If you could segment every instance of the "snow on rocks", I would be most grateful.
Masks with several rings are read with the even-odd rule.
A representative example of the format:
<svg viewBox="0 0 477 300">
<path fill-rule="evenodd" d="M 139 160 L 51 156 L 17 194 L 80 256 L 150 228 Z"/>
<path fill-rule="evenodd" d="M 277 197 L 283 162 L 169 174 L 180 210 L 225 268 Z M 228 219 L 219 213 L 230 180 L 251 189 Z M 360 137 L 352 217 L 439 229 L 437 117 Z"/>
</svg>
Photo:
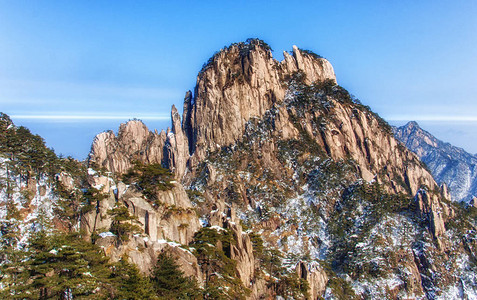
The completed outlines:
<svg viewBox="0 0 477 300">
<path fill-rule="evenodd" d="M 109 232 L 103 232 L 99 233 L 99 236 L 102 238 L 111 237 L 115 237 L 117 236 L 113 233 L 108 231 Z"/>
</svg>

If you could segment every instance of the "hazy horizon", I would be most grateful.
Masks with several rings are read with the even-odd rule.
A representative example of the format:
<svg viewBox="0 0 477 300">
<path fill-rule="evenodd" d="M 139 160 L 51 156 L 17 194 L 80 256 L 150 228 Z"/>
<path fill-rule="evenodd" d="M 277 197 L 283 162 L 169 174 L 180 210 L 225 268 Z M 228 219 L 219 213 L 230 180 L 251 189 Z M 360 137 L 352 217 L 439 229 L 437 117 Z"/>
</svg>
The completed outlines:
<svg viewBox="0 0 477 300">
<path fill-rule="evenodd" d="M 91 120 L 79 119 L 68 121 L 61 120 L 29 119 L 20 119 L 13 117 L 12 119 L 17 126 L 24 126 L 30 129 L 34 134 L 38 134 L 43 137 L 48 147 L 53 148 L 58 155 L 71 156 L 76 159 L 81 160 L 86 159 L 95 136 L 100 133 L 105 131 L 112 130 L 116 135 L 121 123 L 125 123 L 130 119 L 106 119 L 102 120 L 98 119 Z M 417 120 L 419 126 L 433 135 L 440 140 L 461 148 L 470 153 L 476 155 L 477 153 L 477 146 L 473 141 L 477 140 L 477 122 L 473 121 L 444 121 L 446 122 Z M 156 120 L 144 118 L 144 119 L 139 118 L 151 131 L 158 130 L 167 130 L 171 125 L 170 119 L 162 119 Z M 393 120 L 387 122 L 391 125 L 399 127 L 405 125 L 407 122 L 416 120 Z M 71 139 L 69 143 L 64 143 L 65 139 Z"/>
</svg>

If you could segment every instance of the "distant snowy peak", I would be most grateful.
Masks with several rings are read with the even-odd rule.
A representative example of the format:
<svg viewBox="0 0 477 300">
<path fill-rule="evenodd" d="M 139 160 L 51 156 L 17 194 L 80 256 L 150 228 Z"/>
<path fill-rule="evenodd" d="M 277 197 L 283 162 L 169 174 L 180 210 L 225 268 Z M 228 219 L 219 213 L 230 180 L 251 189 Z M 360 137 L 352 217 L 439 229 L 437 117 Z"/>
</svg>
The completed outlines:
<svg viewBox="0 0 477 300">
<path fill-rule="evenodd" d="M 439 183 L 446 183 L 449 187 L 452 200 L 459 201 L 470 201 L 473 196 L 477 195 L 477 156 L 468 153 L 463 149 L 442 141 L 438 139 L 428 132 L 422 129 L 414 120 L 405 125 L 394 129 L 395 137 L 406 145 L 407 148 L 416 153 L 429 168 L 435 179 Z"/>
</svg>

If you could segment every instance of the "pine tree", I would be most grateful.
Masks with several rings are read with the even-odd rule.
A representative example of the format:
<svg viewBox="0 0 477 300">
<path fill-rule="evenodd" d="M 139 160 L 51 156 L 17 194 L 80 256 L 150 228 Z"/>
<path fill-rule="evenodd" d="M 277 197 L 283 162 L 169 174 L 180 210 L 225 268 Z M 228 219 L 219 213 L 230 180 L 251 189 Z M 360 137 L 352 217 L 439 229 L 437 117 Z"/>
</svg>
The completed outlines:
<svg viewBox="0 0 477 300">
<path fill-rule="evenodd" d="M 122 176 L 123 181 L 128 184 L 134 184 L 138 190 L 142 192 L 145 198 L 157 204 L 157 192 L 162 191 L 169 190 L 173 188 L 173 184 L 170 182 L 175 178 L 169 169 L 164 168 L 159 164 L 151 164 L 145 165 L 140 162 L 136 161 L 133 168 L 132 168 Z"/>
<path fill-rule="evenodd" d="M 237 276 L 236 261 L 230 258 L 231 245 L 235 242 L 232 232 L 226 229 L 218 231 L 211 228 L 201 228 L 195 235 L 191 246 L 196 249 L 195 254 L 202 269 L 205 274 L 205 295 L 207 299 L 244 299 L 251 292 L 242 283 Z"/>
<path fill-rule="evenodd" d="M 194 279 L 185 277 L 183 272 L 179 268 L 179 267 L 175 262 L 172 256 L 162 252 L 158 257 L 157 263 L 153 271 L 152 277 L 152 281 L 157 294 L 165 299 L 200 299 L 201 294 L 196 282 Z"/>
<path fill-rule="evenodd" d="M 55 175 L 60 169 L 60 162 L 54 151 L 46 146 L 43 138 L 38 135 L 32 134 L 28 128 L 21 126 L 18 127 L 14 126 L 9 117 L 4 114 L 0 114 L 0 154 L 9 159 L 10 166 L 10 170 L 13 174 L 22 176 L 28 179 L 34 176 L 38 178 L 42 174 Z"/>
<path fill-rule="evenodd" d="M 131 215 L 127 207 L 123 205 L 116 205 L 114 208 L 108 211 L 108 214 L 112 216 L 112 221 L 110 229 L 111 232 L 117 235 L 118 239 L 118 243 L 125 242 L 129 241 L 129 234 L 140 232 L 141 228 L 134 223 L 139 223 L 136 216 Z"/>
<path fill-rule="evenodd" d="M 6 199 L 6 209 L 7 213 L 5 218 L 0 223 L 0 281 L 2 288 L 0 291 L 0 298 L 5 299 L 10 298 L 14 298 L 20 295 L 21 291 L 18 289 L 18 285 L 28 279 L 28 276 L 21 271 L 24 269 L 22 262 L 27 256 L 27 254 L 20 243 L 21 234 L 20 227 L 20 215 L 15 205 L 11 199 Z"/>
<path fill-rule="evenodd" d="M 87 206 L 90 210 L 93 206 L 88 203 L 85 203 L 84 195 L 82 191 L 78 189 L 74 189 L 70 190 L 65 187 L 58 179 L 56 182 L 55 194 L 60 198 L 56 202 L 54 208 L 53 206 L 53 211 L 58 218 L 63 224 L 65 228 L 67 228 L 69 232 L 72 232 L 74 227 L 77 223 L 79 219 L 83 212 L 84 207 Z"/>
<path fill-rule="evenodd" d="M 66 299 L 71 299 L 81 297 L 81 296 L 94 298 L 107 297 L 113 288 L 110 281 L 110 277 L 111 271 L 109 267 L 108 260 L 103 254 L 100 248 L 85 241 L 76 233 L 72 234 L 58 234 L 48 235 L 46 231 L 37 231 L 30 241 L 31 257 L 25 264 L 25 272 L 28 276 L 29 280 L 24 282 L 21 288 L 24 296 L 28 295 L 28 298 L 45 299 L 53 298 Z"/>
<path fill-rule="evenodd" d="M 111 279 L 115 287 L 114 298 L 117 299 L 135 299 L 139 300 L 144 299 L 158 299 L 150 279 L 140 273 L 138 269 L 134 264 L 130 264 L 127 260 L 127 256 L 123 256 L 118 263 L 113 264 L 112 270 Z"/>
</svg>

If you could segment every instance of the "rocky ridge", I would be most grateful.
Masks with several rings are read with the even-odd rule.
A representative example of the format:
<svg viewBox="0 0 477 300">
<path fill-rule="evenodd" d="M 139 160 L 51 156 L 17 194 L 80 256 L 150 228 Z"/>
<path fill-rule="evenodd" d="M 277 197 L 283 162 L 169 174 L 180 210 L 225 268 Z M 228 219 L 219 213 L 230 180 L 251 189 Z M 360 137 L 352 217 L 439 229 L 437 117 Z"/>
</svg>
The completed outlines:
<svg viewBox="0 0 477 300">
<path fill-rule="evenodd" d="M 135 159 L 148 163 L 161 162 L 172 169 L 181 179 L 185 173 L 187 164 L 189 170 L 193 170 L 199 162 L 205 158 L 206 152 L 215 151 L 220 147 L 230 145 L 239 140 L 248 120 L 254 117 L 261 117 L 279 99 L 283 99 L 287 87 L 283 83 L 286 77 L 299 70 L 306 73 L 308 82 L 328 80 L 336 82 L 335 74 L 330 63 L 322 58 L 316 58 L 294 46 L 292 56 L 286 52 L 284 61 L 278 62 L 273 58 L 269 49 L 259 42 L 252 42 L 247 44 L 234 44 L 213 56 L 198 76 L 194 96 L 188 91 L 185 96 L 182 123 L 176 108 L 172 108 L 172 129 L 159 134 L 148 132 L 143 124 L 136 121 L 128 122 L 120 127 L 117 138 L 111 130 L 98 135 L 93 143 L 89 161 L 114 173 L 122 173 L 131 167 L 130 162 Z M 214 126 L 203 126 L 203 124 L 214 124 Z M 135 137 L 134 141 L 130 140 L 131 135 Z"/>
<path fill-rule="evenodd" d="M 452 200 L 468 202 L 477 195 L 477 157 L 464 151 L 463 149 L 453 146 L 437 139 L 433 135 L 419 127 L 416 122 L 410 122 L 405 125 L 394 129 L 396 138 L 405 144 L 407 148 L 416 153 L 427 166 L 438 183 L 445 183 L 449 188 Z"/>
<path fill-rule="evenodd" d="M 89 160 L 90 164 L 99 168 L 105 168 L 110 171 L 116 173 L 123 173 L 133 166 L 133 162 L 138 160 L 145 163 L 161 163 L 163 158 L 166 134 L 163 130 L 161 133 L 155 132 L 150 132 L 146 126 L 140 121 L 136 120 L 132 120 L 120 126 L 117 137 L 113 131 L 108 131 L 98 134 L 95 138 L 92 145 Z"/>
</svg>

